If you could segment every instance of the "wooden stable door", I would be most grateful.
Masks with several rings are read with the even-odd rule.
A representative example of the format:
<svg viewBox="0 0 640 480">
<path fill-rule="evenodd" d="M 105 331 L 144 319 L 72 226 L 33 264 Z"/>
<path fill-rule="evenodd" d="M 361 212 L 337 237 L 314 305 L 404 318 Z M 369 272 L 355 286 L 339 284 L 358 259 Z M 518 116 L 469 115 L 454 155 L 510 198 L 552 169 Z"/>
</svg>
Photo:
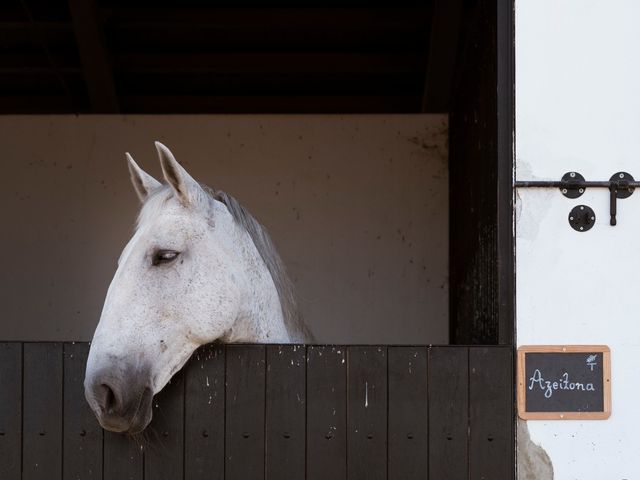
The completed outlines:
<svg viewBox="0 0 640 480">
<path fill-rule="evenodd" d="M 262 479 L 508 479 L 514 470 L 512 348 L 500 346 L 487 347 L 243 345 L 209 345 L 198 350 L 188 364 L 154 400 L 152 424 L 138 439 L 102 431 L 85 401 L 83 383 L 88 343 L 0 343 L 0 476 L 3 480 L 74 479 Z"/>
</svg>

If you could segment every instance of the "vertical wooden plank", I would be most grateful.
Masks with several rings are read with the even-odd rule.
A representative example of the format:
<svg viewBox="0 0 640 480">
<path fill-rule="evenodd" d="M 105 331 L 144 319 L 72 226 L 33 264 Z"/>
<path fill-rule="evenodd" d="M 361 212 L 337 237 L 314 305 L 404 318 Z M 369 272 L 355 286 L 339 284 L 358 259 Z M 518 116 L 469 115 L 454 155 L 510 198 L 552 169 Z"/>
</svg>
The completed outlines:
<svg viewBox="0 0 640 480">
<path fill-rule="evenodd" d="M 394 480 L 427 479 L 428 432 L 427 347 L 388 347 L 388 479 Z"/>
<path fill-rule="evenodd" d="M 468 349 L 464 347 L 429 347 L 428 378 L 429 402 L 428 406 L 429 426 L 429 457 L 428 462 L 429 478 L 447 480 L 468 480 Z"/>
<path fill-rule="evenodd" d="M 266 478 L 273 480 L 303 479 L 305 475 L 305 457 L 306 437 L 305 433 L 306 399 L 305 377 L 306 369 L 306 354 L 304 346 L 295 345 L 267 346 L 266 401 Z"/>
<path fill-rule="evenodd" d="M 507 76 L 505 56 L 513 55 L 513 39 L 508 38 L 513 30 L 513 23 L 504 23 L 503 18 L 511 16 L 513 9 L 513 0 L 463 2 L 463 12 L 465 17 L 457 64 L 465 68 L 457 68 L 453 81 L 454 89 L 450 100 L 449 135 L 449 183 L 456 186 L 455 195 L 450 195 L 449 216 L 449 236 L 450 340 L 457 344 L 494 344 L 511 341 L 514 321 L 514 282 L 512 174 L 513 170 L 513 116 L 514 81 Z M 496 29 L 498 19 L 501 23 L 499 39 Z"/>
<path fill-rule="evenodd" d="M 498 0 L 492 4 L 488 2 L 485 18 L 495 18 L 495 33 L 491 32 L 488 50 L 495 51 L 496 61 L 496 85 L 491 93 L 495 92 L 496 118 L 495 133 L 496 155 L 495 159 L 497 228 L 495 233 L 497 281 L 497 312 L 492 315 L 498 318 L 498 335 L 497 342 L 486 342 L 512 346 L 515 342 L 516 311 L 515 306 L 515 237 L 513 228 L 515 218 L 513 180 L 514 175 L 515 145 L 514 139 L 515 125 L 515 17 L 514 0 Z"/>
<path fill-rule="evenodd" d="M 347 457 L 348 479 L 353 480 L 363 480 L 386 479 L 387 467 L 387 364 L 386 347 L 362 346 L 364 347 L 349 347 L 347 360 L 348 366 L 348 428 Z"/>
<path fill-rule="evenodd" d="M 226 480 L 264 479 L 264 461 L 265 365 L 265 347 L 256 345 L 228 345 L 226 351 L 226 449 L 225 456 Z"/>
<path fill-rule="evenodd" d="M 104 434 L 104 443 L 103 456 L 104 460 L 103 471 L 103 476 L 104 480 L 141 480 L 143 477 L 143 460 L 144 456 L 143 447 L 143 439 L 136 437 L 130 437 L 126 435 L 105 431 Z"/>
<path fill-rule="evenodd" d="M 62 429 L 63 407 L 63 355 L 61 343 L 24 343 L 23 399 L 23 479 L 28 480 L 44 479 L 49 480 L 62 478 Z"/>
<path fill-rule="evenodd" d="M 204 346 L 196 352 L 186 367 L 185 378 L 185 480 L 224 480 L 224 452 L 225 392 L 224 388 L 225 376 L 225 363 L 224 346 L 220 344 Z"/>
<path fill-rule="evenodd" d="M 317 346 L 307 346 L 307 480 L 343 480 L 347 478 L 346 457 L 347 450 L 346 443 L 347 436 L 346 423 L 347 390 L 346 385 L 346 351 L 343 347 Z"/>
<path fill-rule="evenodd" d="M 17 480 L 21 478 L 22 427 L 22 344 L 17 342 L 11 343 L 0 343 L 0 478 L 4 480 Z"/>
<path fill-rule="evenodd" d="M 471 347 L 469 351 L 469 370 L 470 428 L 469 459 L 470 479 L 475 480 L 498 478 L 503 479 L 515 478 L 514 458 L 515 454 L 513 442 L 514 428 L 514 397 L 513 360 L 511 347 Z"/>
<path fill-rule="evenodd" d="M 182 372 L 178 372 L 153 400 L 153 420 L 147 428 L 149 432 L 147 436 L 149 440 L 145 446 L 144 463 L 144 477 L 148 480 L 175 480 L 183 478 L 184 439 L 184 381 Z"/>
<path fill-rule="evenodd" d="M 84 377 L 89 347 L 88 343 L 65 343 L 64 348 L 64 413 L 63 426 L 64 444 L 63 461 L 63 478 L 68 480 L 85 479 L 102 479 L 102 473 L 103 431 L 85 399 L 84 394 Z"/>
</svg>

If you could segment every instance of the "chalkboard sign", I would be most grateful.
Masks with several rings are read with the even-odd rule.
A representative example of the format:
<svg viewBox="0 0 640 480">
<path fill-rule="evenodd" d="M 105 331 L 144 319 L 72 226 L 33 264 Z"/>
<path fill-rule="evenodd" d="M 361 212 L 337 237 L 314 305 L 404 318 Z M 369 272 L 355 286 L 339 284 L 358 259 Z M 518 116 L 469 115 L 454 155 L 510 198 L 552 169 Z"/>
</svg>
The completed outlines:
<svg viewBox="0 0 640 480">
<path fill-rule="evenodd" d="M 606 346 L 526 346 L 518 348 L 518 406 L 519 416 L 523 419 L 605 419 L 610 416 L 611 406 L 610 349 Z"/>
</svg>

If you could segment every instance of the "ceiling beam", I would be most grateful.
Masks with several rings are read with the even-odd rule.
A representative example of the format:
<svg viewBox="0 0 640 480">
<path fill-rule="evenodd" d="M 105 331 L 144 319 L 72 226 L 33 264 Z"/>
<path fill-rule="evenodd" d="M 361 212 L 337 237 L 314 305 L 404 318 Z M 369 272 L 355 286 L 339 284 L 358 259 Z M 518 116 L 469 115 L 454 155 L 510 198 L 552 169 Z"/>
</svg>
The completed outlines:
<svg viewBox="0 0 640 480">
<path fill-rule="evenodd" d="M 339 96 L 206 96 L 159 95 L 130 96 L 122 96 L 122 109 L 127 113 L 248 113 L 256 114 L 261 113 L 417 113 L 417 108 L 420 100 L 420 96 L 355 96 L 351 95 Z"/>
<path fill-rule="evenodd" d="M 422 107 L 422 112 L 447 112 L 449 107 L 460 29 L 462 10 L 462 0 L 435 0 L 432 23 L 424 93 Z"/>
<path fill-rule="evenodd" d="M 259 74 L 263 73 L 294 74 L 340 73 L 375 74 L 383 73 L 392 74 L 421 74 L 424 70 L 425 55 L 418 53 L 282 53 L 271 52 L 261 53 L 130 53 L 126 52 L 113 55 L 113 63 L 118 72 L 163 74 L 190 73 L 196 74 L 205 72 L 227 74 Z"/>
<path fill-rule="evenodd" d="M 175 2 L 174 6 L 155 5 L 151 7 L 109 6 L 100 6 L 100 12 L 104 18 L 109 18 L 112 24 L 136 28 L 151 26 L 163 29 L 174 28 L 179 25 L 192 28 L 207 25 L 213 27 L 222 27 L 226 29 L 260 29 L 268 32 L 273 28 L 321 29 L 325 32 L 337 28 L 345 28 L 359 32 L 364 28 L 389 30 L 421 28 L 428 22 L 428 7 L 386 7 L 370 8 L 353 7 L 349 8 L 319 7 L 275 8 L 271 7 L 257 8 L 236 7 L 218 8 L 207 5 L 203 7 L 180 7 L 180 2 Z"/>
<path fill-rule="evenodd" d="M 103 31 L 99 22 L 97 8 L 94 0 L 68 0 L 75 34 L 92 111 L 96 113 L 119 113 L 119 104 L 112 72 L 109 62 Z"/>
<path fill-rule="evenodd" d="M 127 95 L 121 97 L 121 106 L 123 113 L 146 113 L 150 114 L 163 113 L 251 113 L 417 113 L 420 97 L 416 96 L 246 96 L 201 96 L 159 95 L 135 96 Z M 56 113 L 92 113 L 81 106 L 80 109 L 70 107 L 68 99 L 61 95 L 0 95 L 0 113 L 5 114 Z"/>
<path fill-rule="evenodd" d="M 72 97 L 70 102 L 69 96 L 63 94 L 53 95 L 41 94 L 43 95 L 25 94 L 2 94 L 0 97 L 0 114 L 51 114 L 90 113 L 86 108 L 81 105 L 81 100 L 77 98 Z"/>
</svg>

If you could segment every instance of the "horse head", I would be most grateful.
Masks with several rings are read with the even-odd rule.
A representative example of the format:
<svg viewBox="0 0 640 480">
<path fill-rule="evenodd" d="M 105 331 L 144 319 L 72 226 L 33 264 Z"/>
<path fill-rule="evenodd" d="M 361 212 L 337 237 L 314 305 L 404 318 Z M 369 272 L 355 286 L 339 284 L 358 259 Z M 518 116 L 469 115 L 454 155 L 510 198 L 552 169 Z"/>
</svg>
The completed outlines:
<svg viewBox="0 0 640 480">
<path fill-rule="evenodd" d="M 199 346 L 216 340 L 251 342 L 287 342 L 305 340 L 301 329 L 296 329 L 291 318 L 295 309 L 288 279 L 266 232 L 232 197 L 201 185 L 178 163 L 168 148 L 156 141 L 164 182 L 159 182 L 140 168 L 128 153 L 127 158 L 133 186 L 143 204 L 134 234 L 122 252 L 116 271 L 107 293 L 100 319 L 91 344 L 85 376 L 85 396 L 101 425 L 108 430 L 133 434 L 143 431 L 152 419 L 152 397 L 163 388 Z"/>
</svg>

